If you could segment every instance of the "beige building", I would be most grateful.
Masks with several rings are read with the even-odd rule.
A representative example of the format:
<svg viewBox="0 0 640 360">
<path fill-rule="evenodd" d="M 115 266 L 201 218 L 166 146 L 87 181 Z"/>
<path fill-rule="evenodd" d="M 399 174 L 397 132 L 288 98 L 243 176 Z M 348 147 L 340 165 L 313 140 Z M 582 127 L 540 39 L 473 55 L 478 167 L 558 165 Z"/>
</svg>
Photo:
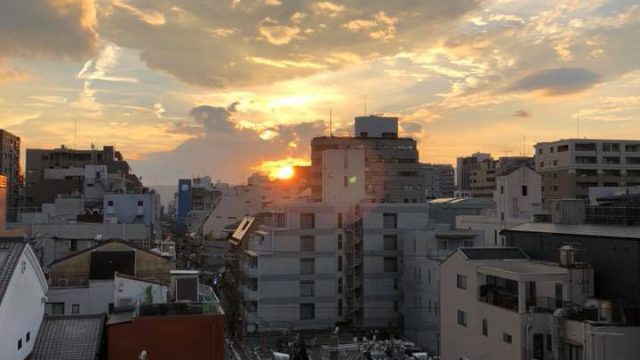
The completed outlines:
<svg viewBox="0 0 640 360">
<path fill-rule="evenodd" d="M 542 142 L 535 145 L 535 169 L 543 176 L 542 183 L 542 195 L 546 207 L 549 199 L 571 198 L 588 199 L 590 187 L 606 186 L 611 187 L 640 185 L 640 141 L 621 140 L 564 139 L 552 142 Z"/>
</svg>

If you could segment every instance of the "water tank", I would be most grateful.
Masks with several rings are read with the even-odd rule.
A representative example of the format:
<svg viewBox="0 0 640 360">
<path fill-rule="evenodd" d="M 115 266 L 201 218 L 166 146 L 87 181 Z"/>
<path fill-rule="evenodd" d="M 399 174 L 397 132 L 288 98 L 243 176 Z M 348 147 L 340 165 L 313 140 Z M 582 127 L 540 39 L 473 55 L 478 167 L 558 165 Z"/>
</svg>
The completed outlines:
<svg viewBox="0 0 640 360">
<path fill-rule="evenodd" d="M 565 245 L 559 248 L 559 258 L 560 266 L 565 267 L 572 267 L 576 262 L 576 250 L 573 246 L 569 245 Z"/>
</svg>

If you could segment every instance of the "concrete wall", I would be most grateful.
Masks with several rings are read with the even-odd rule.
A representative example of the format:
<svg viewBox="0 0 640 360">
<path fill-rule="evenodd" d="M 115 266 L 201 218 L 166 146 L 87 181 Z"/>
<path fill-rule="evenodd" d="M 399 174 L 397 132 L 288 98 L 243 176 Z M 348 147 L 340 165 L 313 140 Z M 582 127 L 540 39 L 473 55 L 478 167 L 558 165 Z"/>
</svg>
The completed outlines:
<svg viewBox="0 0 640 360">
<path fill-rule="evenodd" d="M 78 314 L 82 315 L 89 314 L 109 313 L 109 304 L 114 304 L 114 280 L 92 280 L 85 286 L 52 286 L 47 293 L 47 303 L 45 309 L 46 315 L 61 315 L 53 313 L 53 303 L 64 303 L 64 315 L 76 315 L 73 312 L 73 305 L 78 305 Z"/>
<path fill-rule="evenodd" d="M 37 260 L 28 245 L 23 251 L 18 261 L 3 298 L 0 301 L 0 323 L 2 327 L 0 339 L 0 354 L 3 360 L 22 360 L 27 358 L 32 351 L 37 337 L 44 313 L 44 306 L 43 297 L 47 289 L 47 285 Z M 18 350 L 18 340 L 22 340 L 22 348 Z M 26 340 L 26 333 L 29 333 L 30 341 Z"/>
<path fill-rule="evenodd" d="M 535 214 L 540 212 L 542 208 L 541 176 L 527 166 L 521 166 L 521 167 L 505 176 L 500 176 L 496 177 L 496 190 L 494 193 L 494 200 L 496 203 L 496 213 L 501 219 L 514 218 L 530 219 Z M 524 192 L 523 187 L 526 187 L 526 196 Z"/>
<path fill-rule="evenodd" d="M 365 198 L 365 151 L 360 149 L 326 150 L 323 153 L 322 173 L 323 181 L 323 202 L 340 202 L 355 203 Z"/>
<path fill-rule="evenodd" d="M 120 302 L 129 302 L 133 304 L 137 304 L 152 303 L 150 304 L 166 303 L 169 289 L 168 285 L 164 285 L 118 276 L 116 273 L 114 280 L 113 303 L 117 306 L 125 306 Z"/>
<path fill-rule="evenodd" d="M 117 222 L 126 224 L 137 223 L 141 223 L 146 225 L 157 224 L 160 214 L 160 199 L 159 195 L 155 193 L 129 194 L 110 193 L 104 195 L 104 210 L 105 222 L 107 222 L 107 218 L 114 218 Z"/>
</svg>

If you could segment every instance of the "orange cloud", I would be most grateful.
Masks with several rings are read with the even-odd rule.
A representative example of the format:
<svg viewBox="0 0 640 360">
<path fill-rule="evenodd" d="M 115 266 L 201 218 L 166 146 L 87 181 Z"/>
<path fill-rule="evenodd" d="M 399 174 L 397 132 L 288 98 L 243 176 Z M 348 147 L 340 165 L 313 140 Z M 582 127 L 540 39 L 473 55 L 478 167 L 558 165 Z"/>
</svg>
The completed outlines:
<svg viewBox="0 0 640 360">
<path fill-rule="evenodd" d="M 309 159 L 288 157 L 283 159 L 263 161 L 260 165 L 254 166 L 252 169 L 260 172 L 267 175 L 271 179 L 275 179 L 281 177 L 282 169 L 286 169 L 295 166 L 309 166 L 311 161 L 307 160 Z"/>
</svg>

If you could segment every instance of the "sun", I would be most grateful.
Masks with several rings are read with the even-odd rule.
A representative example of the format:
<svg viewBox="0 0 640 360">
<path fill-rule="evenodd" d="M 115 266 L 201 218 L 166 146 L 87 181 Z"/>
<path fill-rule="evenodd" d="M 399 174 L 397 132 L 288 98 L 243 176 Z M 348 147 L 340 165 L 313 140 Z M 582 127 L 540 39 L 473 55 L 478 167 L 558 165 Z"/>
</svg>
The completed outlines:
<svg viewBox="0 0 640 360">
<path fill-rule="evenodd" d="M 292 178 L 294 175 L 294 170 L 292 166 L 288 165 L 282 167 L 278 169 L 276 176 L 278 179 L 285 180 Z"/>
</svg>

